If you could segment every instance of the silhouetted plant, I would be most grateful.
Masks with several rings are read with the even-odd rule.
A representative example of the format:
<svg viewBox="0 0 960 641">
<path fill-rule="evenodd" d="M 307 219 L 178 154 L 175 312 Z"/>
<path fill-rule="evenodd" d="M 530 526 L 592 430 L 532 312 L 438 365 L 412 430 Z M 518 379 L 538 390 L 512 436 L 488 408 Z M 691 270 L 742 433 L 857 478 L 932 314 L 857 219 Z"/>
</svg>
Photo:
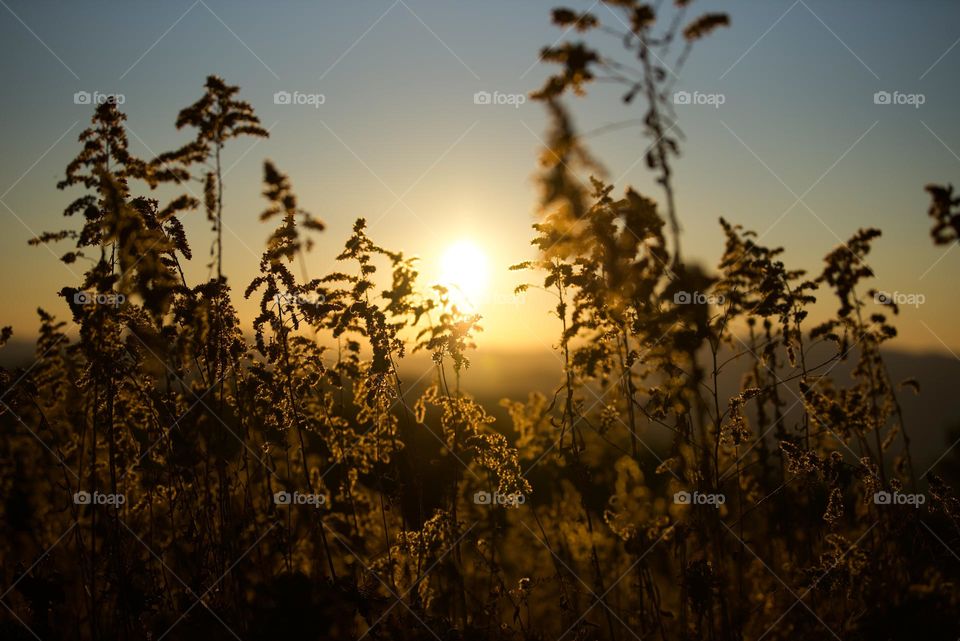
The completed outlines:
<svg viewBox="0 0 960 641">
<path fill-rule="evenodd" d="M 563 67 L 538 93 L 552 118 L 537 177 L 540 193 L 533 259 L 513 267 L 536 274 L 520 291 L 538 287 L 552 297 L 560 371 L 553 395 L 534 392 L 491 409 L 470 393 L 470 359 L 481 329 L 481 316 L 457 306 L 444 286 L 421 286 L 416 259 L 377 244 L 363 218 L 357 219 L 331 273 L 309 276 L 305 257 L 325 224 L 300 207 L 289 178 L 265 162 L 263 221 L 275 225 L 244 296 L 259 298 L 249 340 L 222 268 L 224 144 L 237 136 L 266 137 L 250 105 L 237 99 L 238 88 L 210 76 L 202 99 L 181 112 L 176 124 L 197 129 L 195 141 L 147 162 L 129 154 L 123 115 L 112 102 L 99 106 L 61 185 L 86 189 L 64 214 L 84 216 L 75 229 L 41 235 L 34 243 L 70 240 L 67 264 L 90 263 L 78 281 L 61 289 L 78 330 L 41 309 L 35 359 L 28 369 L 0 372 L 1 563 L 8 585 L 0 627 L 4 639 L 27 629 L 45 639 L 239 638 L 394 639 L 680 639 L 911 638 L 957 638 L 957 565 L 940 543 L 960 538 L 960 502 L 941 476 L 915 477 L 898 391 L 885 361 L 884 345 L 895 337 L 896 305 L 877 296 L 866 260 L 880 231 L 863 229 L 829 253 L 817 277 L 787 266 L 785 249 L 762 246 L 756 234 L 721 218 L 723 254 L 715 270 L 682 258 L 671 166 L 679 142 L 667 95 L 694 42 L 728 20 L 720 13 L 687 20 L 688 1 L 650 5 L 630 0 L 605 0 L 628 26 L 608 28 L 594 14 L 555 9 L 557 26 L 617 36 L 640 67 L 624 65 L 580 42 L 545 49 L 544 58 Z M 561 98 L 603 78 L 625 84 L 625 100 L 644 99 L 649 166 L 665 191 L 662 204 L 628 187 L 617 195 L 575 128 Z M 180 216 L 201 204 L 188 192 L 163 205 L 143 193 L 202 181 L 217 276 L 191 286 L 183 265 L 193 257 Z M 957 202 L 949 187 L 930 187 L 935 243 L 957 240 Z M 412 352 L 429 353 L 433 379 L 421 389 L 401 377 L 401 363 Z M 931 500 L 923 509 L 879 502 L 877 495 L 925 489 Z M 836 300 L 836 310 L 808 328 L 815 295 Z M 113 506 L 81 501 L 82 493 L 126 498 Z M 672 71 L 663 60 L 682 36 Z M 850 377 L 830 376 L 846 360 Z M 0 348 L 13 330 L 1 328 Z"/>
</svg>

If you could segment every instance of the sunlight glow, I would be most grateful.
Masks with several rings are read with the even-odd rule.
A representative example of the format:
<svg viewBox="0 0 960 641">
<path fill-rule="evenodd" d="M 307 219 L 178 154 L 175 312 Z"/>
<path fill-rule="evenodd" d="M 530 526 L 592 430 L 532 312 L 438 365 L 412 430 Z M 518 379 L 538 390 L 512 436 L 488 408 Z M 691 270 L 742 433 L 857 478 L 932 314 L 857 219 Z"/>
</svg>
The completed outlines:
<svg viewBox="0 0 960 641">
<path fill-rule="evenodd" d="M 488 286 L 489 276 L 489 267 L 486 254 L 470 240 L 461 240 L 450 246 L 444 253 L 440 262 L 440 284 L 449 288 L 451 300 L 461 308 L 475 309 L 479 306 Z"/>
</svg>

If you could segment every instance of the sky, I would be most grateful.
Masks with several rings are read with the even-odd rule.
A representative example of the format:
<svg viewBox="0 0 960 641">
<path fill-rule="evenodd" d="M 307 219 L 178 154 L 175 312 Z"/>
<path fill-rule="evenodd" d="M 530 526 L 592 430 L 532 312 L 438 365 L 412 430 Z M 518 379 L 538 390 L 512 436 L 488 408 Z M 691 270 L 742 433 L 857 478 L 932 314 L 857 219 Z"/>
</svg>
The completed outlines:
<svg viewBox="0 0 960 641">
<path fill-rule="evenodd" d="M 38 305 L 65 319 L 70 313 L 54 292 L 79 281 L 79 266 L 65 266 L 56 259 L 69 247 L 29 247 L 27 241 L 40 232 L 64 228 L 63 208 L 81 192 L 55 190 L 93 108 L 74 99 L 77 92 L 122 94 L 133 152 L 144 158 L 177 147 L 191 136 L 173 127 L 177 112 L 200 97 L 205 76 L 216 73 L 240 88 L 272 135 L 266 140 L 239 139 L 226 151 L 224 264 L 241 314 L 251 319 L 255 310 L 238 295 L 254 276 L 270 226 L 260 223 L 262 162 L 268 157 L 290 176 L 301 205 L 328 224 L 308 260 L 311 276 L 329 270 L 356 217 L 365 217 L 378 244 L 420 257 L 426 283 L 441 279 L 452 248 L 476 247 L 490 272 L 478 310 L 484 316 L 481 346 L 547 347 L 558 330 L 546 313 L 550 300 L 535 290 L 518 299 L 510 293 L 523 278 L 506 266 L 529 259 L 537 193 L 532 177 L 548 120 L 540 103 L 513 97 L 502 104 L 475 104 L 478 91 L 521 97 L 540 86 L 552 69 L 538 61 L 539 51 L 564 35 L 548 18 L 555 5 L 590 11 L 615 27 L 617 18 L 602 2 L 405 0 L 322 1 L 168 0 L 164 2 L 0 0 L 0 50 L 4 99 L 0 104 L 6 154 L 0 154 L 0 241 L 2 322 L 23 339 L 36 333 Z M 960 308 L 953 283 L 960 270 L 960 250 L 931 245 L 924 184 L 960 182 L 960 123 L 955 116 L 960 92 L 960 5 L 952 2 L 824 1 L 749 2 L 700 0 L 691 12 L 727 11 L 732 24 L 698 43 L 675 85 L 693 96 L 722 95 L 722 103 L 676 106 L 684 138 L 675 171 L 685 255 L 713 267 L 722 253 L 719 216 L 760 232 L 765 243 L 787 247 L 786 264 L 818 274 L 824 255 L 861 227 L 879 227 L 885 232 L 867 261 L 877 275 L 876 288 L 914 297 L 897 320 L 902 349 L 960 353 Z M 629 185 L 659 201 L 663 197 L 642 162 L 647 142 L 636 126 L 591 136 L 588 143 L 620 193 Z M 619 89 L 606 84 L 568 101 L 580 130 L 589 131 L 642 116 L 641 105 L 623 105 Z M 196 253 L 189 273 L 195 282 L 205 277 L 210 231 L 201 211 L 184 219 Z M 910 104 L 875 104 L 877 91 L 901 97 Z M 618 52 L 617 41 L 589 36 L 608 53 Z M 818 310 L 831 311 L 834 305 L 822 291 Z"/>
</svg>

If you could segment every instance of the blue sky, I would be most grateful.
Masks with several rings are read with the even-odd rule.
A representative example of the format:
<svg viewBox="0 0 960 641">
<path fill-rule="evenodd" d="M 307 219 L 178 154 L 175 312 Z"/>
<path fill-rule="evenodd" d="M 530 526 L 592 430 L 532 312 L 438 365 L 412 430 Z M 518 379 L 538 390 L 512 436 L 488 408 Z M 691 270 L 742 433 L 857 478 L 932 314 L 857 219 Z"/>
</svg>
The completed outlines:
<svg viewBox="0 0 960 641">
<path fill-rule="evenodd" d="M 386 246 L 421 256 L 429 275 L 447 247 L 464 238 L 471 238 L 490 257 L 492 289 L 506 293 L 518 279 L 504 267 L 530 257 L 529 240 L 537 196 L 531 178 L 547 119 L 540 105 L 475 105 L 476 91 L 522 94 L 537 88 L 551 69 L 537 62 L 539 50 L 562 36 L 548 19 L 552 6 L 589 9 L 614 26 L 617 20 L 602 3 L 398 0 L 350 2 L 179 0 L 161 2 L 3 0 L 0 15 L 4 94 L 0 109 L 7 153 L 0 155 L 0 247 L 6 273 L 22 275 L 0 285 L 8 303 L 3 320 L 24 336 L 34 332 L 37 305 L 66 316 L 66 306 L 52 293 L 78 279 L 46 250 L 25 245 L 34 232 L 62 228 L 61 210 L 76 195 L 53 188 L 78 147 L 75 139 L 90 117 L 90 106 L 74 104 L 75 91 L 123 93 L 134 152 L 144 156 L 174 148 L 189 137 L 173 127 L 177 111 L 200 96 L 205 75 L 217 74 L 240 87 L 272 134 L 268 141 L 237 141 L 228 149 L 226 271 L 238 291 L 253 277 L 268 228 L 259 223 L 261 162 L 268 157 L 290 175 L 302 205 L 329 224 L 311 260 L 312 272 L 332 267 L 332 257 L 358 215 L 371 220 L 373 237 Z M 924 294 L 923 306 L 904 309 L 899 322 L 902 347 L 960 352 L 960 328 L 953 279 L 960 269 L 960 251 L 930 245 L 924 184 L 960 181 L 960 127 L 955 116 L 960 90 L 960 5 L 947 2 L 804 2 L 694 2 L 692 12 L 726 11 L 733 23 L 698 44 L 677 83 L 677 90 L 724 94 L 725 104 L 677 106 L 685 140 L 676 173 L 687 254 L 713 265 L 723 248 L 716 220 L 723 216 L 765 234 L 764 242 L 787 246 L 787 263 L 817 271 L 823 255 L 861 226 L 880 226 L 885 232 L 870 261 L 882 290 Z M 621 191 L 628 183 L 659 200 L 659 193 L 641 161 L 646 142 L 638 129 L 627 128 L 591 138 L 591 147 Z M 547 302 L 530 293 L 523 315 L 515 305 L 492 305 L 484 311 L 489 343 L 530 345 L 545 341 Z M 641 116 L 639 105 L 624 106 L 613 86 L 598 86 L 570 104 L 582 131 Z M 199 212 L 187 226 L 194 235 L 194 276 L 205 276 L 207 224 Z M 923 106 L 873 104 L 877 90 L 924 95 Z M 273 104 L 275 91 L 323 94 L 322 106 Z M 612 54 L 618 43 L 590 37 Z"/>
</svg>

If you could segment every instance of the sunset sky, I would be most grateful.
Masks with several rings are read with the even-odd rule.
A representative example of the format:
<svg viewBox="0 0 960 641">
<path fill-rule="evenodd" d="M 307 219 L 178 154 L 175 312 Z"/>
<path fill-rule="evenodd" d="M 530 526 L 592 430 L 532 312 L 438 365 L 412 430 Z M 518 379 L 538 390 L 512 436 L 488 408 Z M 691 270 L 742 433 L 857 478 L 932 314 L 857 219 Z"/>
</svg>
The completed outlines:
<svg viewBox="0 0 960 641">
<path fill-rule="evenodd" d="M 547 121 L 541 104 L 474 104 L 477 91 L 521 96 L 537 88 L 552 69 L 538 62 L 539 50 L 564 35 L 548 19 L 553 2 L 392 0 L 353 2 L 182 0 L 149 3 L 91 0 L 62 6 L 35 0 L 2 0 L 0 10 L 4 97 L 0 107 L 6 153 L 0 155 L 0 247 L 4 271 L 2 324 L 12 324 L 20 339 L 34 335 L 37 305 L 67 319 L 70 313 L 55 291 L 78 282 L 82 269 L 56 260 L 68 247 L 29 247 L 26 242 L 37 233 L 78 224 L 60 216 L 64 206 L 81 192 L 55 188 L 93 111 L 89 104 L 75 104 L 75 92 L 122 93 L 133 152 L 145 158 L 181 145 L 192 135 L 173 128 L 178 110 L 200 97 L 205 76 L 214 73 L 241 87 L 241 97 L 251 102 L 272 137 L 261 142 L 243 138 L 227 148 L 225 270 L 242 316 L 252 318 L 254 308 L 239 296 L 254 275 L 270 226 L 260 223 L 262 160 L 267 157 L 290 176 L 302 206 L 328 224 L 309 260 L 312 276 L 329 270 L 356 217 L 367 217 L 372 238 L 389 248 L 421 256 L 427 285 L 462 267 L 450 255 L 475 255 L 469 263 L 490 271 L 474 282 L 486 330 L 481 343 L 495 347 L 543 347 L 557 330 L 543 312 L 550 300 L 534 291 L 517 300 L 510 292 L 523 278 L 505 268 L 533 256 L 529 245 L 537 192 L 531 179 Z M 723 248 L 718 216 L 757 230 L 766 244 L 787 246 L 787 264 L 819 272 L 822 256 L 860 227 L 877 226 L 885 233 L 868 260 L 883 291 L 923 295 L 923 305 L 901 309 L 899 347 L 960 353 L 959 250 L 931 245 L 924 184 L 960 182 L 960 126 L 955 113 L 960 96 L 960 5 L 948 2 L 697 2 L 697 11 L 727 11 L 733 24 L 698 44 L 677 82 L 677 90 L 723 95 L 723 105 L 677 105 L 677 117 L 685 139 L 675 171 L 686 254 L 714 267 Z M 628 184 L 660 201 L 661 194 L 643 163 L 644 140 L 638 127 L 626 127 L 589 137 L 589 146 L 606 167 L 619 194 Z M 592 86 L 587 97 L 569 101 L 582 132 L 643 116 L 639 106 L 621 104 L 619 87 Z M 208 224 L 199 211 L 185 221 L 194 244 L 193 283 L 206 276 Z M 922 106 L 874 104 L 877 91 L 922 96 Z M 322 96 L 322 104 L 274 104 L 277 91 Z M 604 22 L 617 20 L 604 4 L 569 1 L 570 8 L 594 11 Z M 611 39 L 603 49 L 619 52 Z"/>
</svg>

